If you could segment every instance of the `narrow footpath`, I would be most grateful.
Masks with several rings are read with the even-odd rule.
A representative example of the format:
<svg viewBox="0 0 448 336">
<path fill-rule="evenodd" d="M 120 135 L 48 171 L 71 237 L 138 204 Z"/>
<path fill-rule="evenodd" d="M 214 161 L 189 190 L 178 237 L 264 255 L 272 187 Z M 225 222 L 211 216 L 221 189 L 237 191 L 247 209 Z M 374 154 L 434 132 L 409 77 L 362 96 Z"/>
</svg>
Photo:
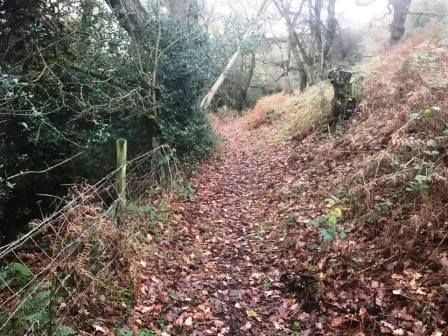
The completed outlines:
<svg viewBox="0 0 448 336">
<path fill-rule="evenodd" d="M 142 285 L 143 298 L 134 312 L 138 323 L 151 326 L 155 330 L 166 329 L 164 335 L 292 335 L 294 329 L 300 329 L 299 323 L 294 324 L 294 315 L 299 312 L 299 307 L 293 295 L 287 293 L 280 279 L 284 273 L 279 242 L 283 240 L 267 218 L 271 210 L 271 196 L 277 193 L 283 181 L 288 179 L 288 147 L 274 146 L 267 152 L 253 149 L 247 136 L 235 120 L 231 119 L 220 125 L 218 130 L 224 142 L 219 156 L 204 163 L 192 184 L 196 192 L 194 199 L 179 204 L 175 216 L 180 221 L 175 241 L 166 242 L 166 251 L 157 261 L 157 274 L 145 276 Z"/>
</svg>

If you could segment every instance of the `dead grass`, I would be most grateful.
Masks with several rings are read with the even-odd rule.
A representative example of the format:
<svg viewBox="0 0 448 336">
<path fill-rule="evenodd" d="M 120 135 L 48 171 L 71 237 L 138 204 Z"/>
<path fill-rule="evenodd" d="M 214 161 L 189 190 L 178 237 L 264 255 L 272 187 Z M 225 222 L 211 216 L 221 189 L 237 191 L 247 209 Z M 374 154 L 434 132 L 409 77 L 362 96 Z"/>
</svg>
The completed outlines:
<svg viewBox="0 0 448 336">
<path fill-rule="evenodd" d="M 394 72 L 398 64 L 402 61 L 408 58 L 412 55 L 418 50 L 424 49 L 425 47 L 430 46 L 433 41 L 430 40 L 437 39 L 438 34 L 440 34 L 443 30 L 443 25 L 439 23 L 434 23 L 423 32 L 417 33 L 410 37 L 409 40 L 404 43 L 400 44 L 396 46 L 390 51 L 386 55 L 382 69 L 382 73 L 386 74 L 390 74 Z"/>
<path fill-rule="evenodd" d="M 113 320 L 122 315 L 127 315 L 126 306 L 132 303 L 135 289 L 133 285 L 134 272 L 138 267 L 138 261 L 135 257 L 137 250 L 131 225 L 119 229 L 112 217 L 104 215 L 104 206 L 93 201 L 78 207 L 72 212 L 67 214 L 65 222 L 61 224 L 58 242 L 61 240 L 70 242 L 82 239 L 78 247 L 59 267 L 59 277 L 65 275 L 70 276 L 70 282 L 67 286 L 70 294 L 63 306 L 61 322 L 67 325 L 74 326 L 80 330 L 89 330 L 99 317 Z M 56 243 L 52 248 L 56 251 L 63 247 Z M 96 224 L 92 228 L 92 223 Z"/>
<path fill-rule="evenodd" d="M 326 124 L 330 115 L 331 109 L 331 100 L 333 96 L 333 90 L 330 84 L 326 83 L 323 83 L 309 88 L 303 93 L 298 95 L 284 106 L 284 113 L 282 114 L 281 123 L 277 137 L 278 140 L 297 140 L 302 138 L 310 131 Z"/>
<path fill-rule="evenodd" d="M 365 84 L 364 97 L 357 114 L 353 119 L 339 125 L 336 131 L 331 133 L 320 130 L 313 132 L 296 144 L 288 164 L 298 174 L 296 180 L 302 184 L 290 207 L 304 217 L 317 218 L 316 209 L 320 209 L 327 198 L 334 199 L 344 216 L 339 225 L 348 233 L 348 238 L 329 245 L 322 242 L 316 230 L 316 244 L 329 250 L 315 252 L 309 247 L 307 257 L 318 265 L 322 288 L 320 293 L 325 299 L 328 309 L 323 311 L 328 318 L 329 334 L 346 335 L 349 323 L 357 335 L 401 334 L 406 335 L 448 335 L 448 284 L 448 158 L 448 34 L 433 31 L 416 37 L 390 51 L 380 62 L 376 60 L 375 70 L 371 71 Z M 293 105 L 297 111 L 285 110 L 276 130 L 300 130 L 300 125 L 293 122 L 295 114 L 303 121 L 303 111 L 315 109 L 312 100 L 305 100 L 305 95 L 300 98 L 303 105 Z M 298 244 L 288 255 L 295 258 L 302 253 L 307 243 L 303 236 L 311 228 L 299 224 L 288 236 Z M 294 273 L 311 273 L 305 265 L 290 267 Z M 313 324 L 304 319 L 304 325 L 313 329 Z"/>
<path fill-rule="evenodd" d="M 330 85 L 326 83 L 323 83 L 309 88 L 304 92 L 297 91 L 292 94 L 288 94 L 280 93 L 275 95 L 262 98 L 253 109 L 248 112 L 244 117 L 241 124 L 244 129 L 252 132 L 253 136 L 252 143 L 256 146 L 262 146 L 267 143 L 294 140 L 302 138 L 312 130 L 322 126 L 327 122 L 330 113 L 333 91 Z"/>
<path fill-rule="evenodd" d="M 267 123 L 271 120 L 270 118 L 278 111 L 282 110 L 284 105 L 291 97 L 286 93 L 280 93 L 270 96 L 264 97 L 258 101 L 255 107 L 246 114 L 244 125 L 247 130 L 252 130 L 258 128 L 262 125 Z"/>
<path fill-rule="evenodd" d="M 447 319 L 446 279 L 448 275 L 448 265 L 446 261 L 446 250 L 448 246 L 448 97 L 448 45 L 445 37 L 420 35 L 391 51 L 376 75 L 371 76 L 365 87 L 366 96 L 360 107 L 359 115 L 335 134 L 314 149 L 315 143 L 308 143 L 312 167 L 322 167 L 334 177 L 327 191 L 339 195 L 344 211 L 345 227 L 352 228 L 349 240 L 356 241 L 350 255 L 359 255 L 363 261 L 363 275 L 353 274 L 362 283 L 364 278 L 374 278 L 392 288 L 384 297 L 388 304 L 381 307 L 385 315 L 397 308 L 413 313 L 413 317 L 429 327 L 422 332 L 416 326 L 401 324 L 404 329 L 417 334 L 427 335 L 440 330 L 448 332 L 442 321 Z M 392 325 L 400 326 L 400 319 L 382 317 Z M 368 309 L 375 309 L 375 304 L 365 303 Z M 338 290 L 352 291 L 342 285 Z M 370 330 L 374 333 L 376 326 L 372 325 Z M 341 193 L 341 185 L 345 191 Z"/>
</svg>

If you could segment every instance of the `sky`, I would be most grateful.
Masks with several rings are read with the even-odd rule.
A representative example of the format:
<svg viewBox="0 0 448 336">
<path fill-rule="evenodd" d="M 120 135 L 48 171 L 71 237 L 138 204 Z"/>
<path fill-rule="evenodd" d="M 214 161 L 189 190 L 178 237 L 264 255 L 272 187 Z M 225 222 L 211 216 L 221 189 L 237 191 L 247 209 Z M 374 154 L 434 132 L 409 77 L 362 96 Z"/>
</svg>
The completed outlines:
<svg viewBox="0 0 448 336">
<path fill-rule="evenodd" d="M 374 18 L 381 18 L 388 12 L 387 9 L 388 0 L 375 0 L 372 4 L 365 6 L 356 6 L 356 0 L 337 0 L 336 7 L 337 14 L 343 16 L 345 20 L 351 21 L 354 25 L 367 24 Z M 261 0 L 205 0 L 208 8 L 214 8 L 215 12 L 219 12 L 224 14 L 235 9 L 247 12 L 256 12 L 257 9 Z M 297 0 L 292 1 L 298 2 Z"/>
<path fill-rule="evenodd" d="M 374 1 L 371 5 L 365 6 L 356 6 L 356 0 L 338 0 L 336 3 L 336 9 L 338 13 L 351 21 L 358 24 L 369 23 L 372 19 L 376 18 L 380 18 L 384 16 L 388 12 L 387 8 L 388 0 L 378 0 Z"/>
</svg>

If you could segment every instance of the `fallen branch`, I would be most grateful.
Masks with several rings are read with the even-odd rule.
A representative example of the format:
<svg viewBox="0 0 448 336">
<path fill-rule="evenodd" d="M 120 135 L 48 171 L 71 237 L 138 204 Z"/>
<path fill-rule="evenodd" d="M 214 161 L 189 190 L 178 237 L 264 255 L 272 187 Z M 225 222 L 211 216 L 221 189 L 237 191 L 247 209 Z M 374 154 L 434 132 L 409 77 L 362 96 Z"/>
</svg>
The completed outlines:
<svg viewBox="0 0 448 336">
<path fill-rule="evenodd" d="M 249 38 L 253 31 L 256 23 L 263 12 L 269 0 L 264 0 L 261 5 L 256 15 L 253 23 L 243 37 L 242 42 L 235 53 L 233 55 L 224 70 L 214 84 L 210 90 L 204 98 L 201 103 L 201 108 L 207 109 L 216 95 L 220 87 L 221 87 L 230 71 L 233 67 L 238 59 L 241 53 L 241 45 Z"/>
</svg>

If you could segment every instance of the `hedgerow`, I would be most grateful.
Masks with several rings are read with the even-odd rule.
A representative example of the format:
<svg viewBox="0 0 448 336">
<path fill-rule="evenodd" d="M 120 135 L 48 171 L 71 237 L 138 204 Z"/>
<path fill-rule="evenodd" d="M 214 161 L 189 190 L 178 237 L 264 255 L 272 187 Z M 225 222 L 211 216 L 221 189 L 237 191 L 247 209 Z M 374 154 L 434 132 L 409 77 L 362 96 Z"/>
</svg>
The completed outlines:
<svg viewBox="0 0 448 336">
<path fill-rule="evenodd" d="M 121 136 L 129 140 L 130 156 L 152 149 L 154 137 L 175 147 L 179 156 L 194 157 L 206 155 L 213 147 L 214 138 L 207 115 L 199 109 L 199 102 L 204 91 L 220 67 L 209 64 L 213 51 L 207 33 L 195 23 L 185 23 L 173 19 L 154 2 L 150 7 L 148 19 L 130 32 L 122 28 L 115 15 L 106 9 L 104 4 L 98 1 L 66 2 L 58 7 L 44 0 L 37 1 L 27 0 L 19 4 L 8 0 L 0 3 L 0 11 L 3 15 L 1 39 L 1 50 L 6 50 L 0 57 L 0 163 L 0 217 L 2 234 L 12 238 L 27 221 L 49 207 L 55 199 L 36 195 L 41 194 L 62 195 L 65 189 L 62 185 L 86 180 L 92 183 L 114 167 L 114 141 Z M 46 173 L 30 175 L 31 171 Z M 54 167 L 70 158 L 64 165 Z"/>
</svg>

